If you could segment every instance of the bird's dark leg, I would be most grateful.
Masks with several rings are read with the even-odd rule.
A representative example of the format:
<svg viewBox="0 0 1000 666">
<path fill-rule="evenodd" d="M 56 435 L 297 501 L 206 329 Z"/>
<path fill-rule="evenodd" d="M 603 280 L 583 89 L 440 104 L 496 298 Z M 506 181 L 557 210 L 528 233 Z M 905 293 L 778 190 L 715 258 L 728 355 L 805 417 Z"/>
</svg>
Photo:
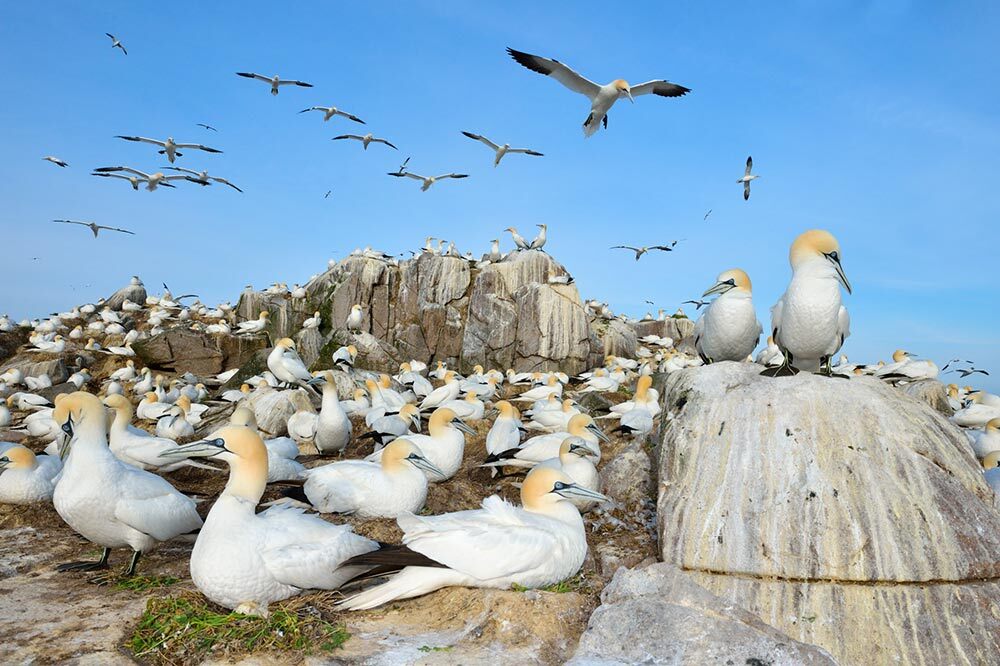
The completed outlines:
<svg viewBox="0 0 1000 666">
<path fill-rule="evenodd" d="M 605 114 L 602 121 L 604 129 L 607 129 L 608 125 L 608 116 L 609 115 Z"/>
<path fill-rule="evenodd" d="M 583 125 L 585 128 L 592 122 L 593 118 L 593 112 L 591 112 L 588 116 Z"/>
<path fill-rule="evenodd" d="M 787 351 L 783 350 L 784 354 L 784 360 L 781 365 L 771 368 L 767 368 L 760 373 L 761 376 L 772 377 L 793 376 L 799 372 L 798 370 L 791 365 L 792 361 L 792 355 Z"/>
<path fill-rule="evenodd" d="M 133 551 L 132 557 L 129 565 L 124 574 L 127 577 L 134 576 L 136 571 L 137 564 L 141 556 L 141 551 Z"/>
<path fill-rule="evenodd" d="M 57 566 L 56 571 L 60 572 L 83 571 L 93 571 L 106 568 L 108 567 L 108 560 L 112 549 L 104 547 L 102 556 L 99 561 L 81 561 L 65 563 Z"/>
<path fill-rule="evenodd" d="M 701 359 L 705 365 L 708 365 L 712 363 L 712 360 L 703 354 L 699 352 L 699 355 Z"/>
<path fill-rule="evenodd" d="M 832 356 L 826 356 L 821 359 L 821 364 L 819 372 L 817 374 L 828 377 L 848 379 L 850 378 L 846 375 L 834 373 L 832 370 Z"/>
</svg>

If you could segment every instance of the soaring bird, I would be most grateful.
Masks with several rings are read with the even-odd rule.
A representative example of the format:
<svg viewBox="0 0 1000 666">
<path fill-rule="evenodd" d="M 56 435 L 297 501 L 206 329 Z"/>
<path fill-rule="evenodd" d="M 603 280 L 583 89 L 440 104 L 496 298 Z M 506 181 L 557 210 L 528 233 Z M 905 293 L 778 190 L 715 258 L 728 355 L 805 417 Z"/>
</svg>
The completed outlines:
<svg viewBox="0 0 1000 666">
<path fill-rule="evenodd" d="M 51 156 L 46 156 L 42 158 L 42 159 L 50 162 L 60 167 L 66 168 L 69 164 L 57 157 Z"/>
<path fill-rule="evenodd" d="M 396 173 L 401 176 L 405 173 L 406 167 L 410 159 L 409 155 L 401 164 L 398 168 Z"/>
<path fill-rule="evenodd" d="M 696 306 L 696 310 L 700 310 L 700 308 L 710 303 L 710 301 L 696 300 L 689 300 L 681 303 L 683 304 L 693 304 Z"/>
<path fill-rule="evenodd" d="M 112 48 L 117 48 L 121 49 L 124 54 L 127 55 L 127 51 L 123 45 L 120 40 L 110 33 L 105 33 L 112 41 Z"/>
<path fill-rule="evenodd" d="M 207 170 L 200 171 L 196 171 L 184 168 L 174 167 L 166 167 L 164 168 L 192 175 L 188 180 L 204 186 L 211 185 L 211 181 L 225 184 L 242 193 L 243 191 L 225 178 L 210 176 Z"/>
<path fill-rule="evenodd" d="M 585 78 L 570 68 L 556 60 L 533 55 L 507 48 L 507 53 L 521 65 L 533 71 L 553 78 L 571 90 L 584 95 L 591 100 L 591 111 L 583 125 L 585 135 L 589 137 L 596 132 L 602 122 L 607 129 L 607 113 L 619 98 L 626 97 L 634 103 L 634 96 L 649 94 L 654 94 L 665 97 L 678 97 L 690 92 L 689 88 L 663 80 L 653 80 L 631 87 L 624 79 L 617 79 L 603 86 L 597 84 Z"/>
<path fill-rule="evenodd" d="M 509 144 L 498 145 L 484 136 L 465 131 L 461 133 L 469 138 L 476 140 L 491 148 L 495 153 L 494 167 L 498 166 L 502 158 L 509 153 L 517 153 L 535 156 L 543 156 L 543 154 L 534 150 L 519 148 L 511 148 Z"/>
<path fill-rule="evenodd" d="M 328 121 L 333 117 L 338 115 L 361 124 L 366 124 L 363 120 L 356 116 L 341 110 L 333 106 L 328 107 L 318 106 L 312 106 L 301 111 L 298 113 L 305 113 L 311 111 L 321 111 L 324 115 L 324 122 Z"/>
<path fill-rule="evenodd" d="M 162 149 L 157 152 L 160 154 L 165 154 L 169 162 L 174 163 L 176 156 L 180 156 L 184 155 L 176 149 L 180 148 L 188 148 L 200 150 L 211 153 L 223 153 L 220 150 L 205 146 L 201 144 L 185 143 L 176 143 L 171 136 L 164 141 L 136 136 L 128 136 L 116 135 L 116 137 L 127 141 L 148 143 L 154 145 L 161 146 Z"/>
<path fill-rule="evenodd" d="M 744 199 L 748 200 L 750 196 L 750 182 L 760 176 L 756 175 L 751 175 L 752 163 L 752 157 L 749 155 L 746 161 L 745 173 L 743 177 L 737 180 L 737 184 L 742 183 L 744 188 Z"/>
<path fill-rule="evenodd" d="M 147 182 L 146 179 L 138 176 L 127 176 L 122 174 L 101 172 L 95 172 L 90 174 L 93 176 L 116 178 L 128 181 L 134 190 L 138 191 L 140 182 Z M 164 186 L 175 187 L 168 183 L 160 183 Z"/>
<path fill-rule="evenodd" d="M 93 222 L 87 222 L 68 220 L 63 220 L 57 219 L 52 222 L 79 225 L 90 228 L 95 238 L 97 238 L 100 230 L 105 230 L 119 232 L 134 235 L 134 232 L 124 229 L 100 225 Z"/>
<path fill-rule="evenodd" d="M 613 246 L 609 249 L 627 249 L 633 251 L 635 254 L 635 260 L 638 261 L 643 255 L 652 250 L 658 250 L 668 252 L 673 250 L 673 246 L 678 242 L 674 241 L 672 245 L 660 245 L 636 247 L 623 245 Z"/>
<path fill-rule="evenodd" d="M 398 173 L 396 172 L 389 172 L 387 175 L 398 177 L 406 177 L 422 181 L 421 191 L 427 191 L 436 181 L 450 178 L 455 179 L 461 179 L 469 176 L 466 174 L 460 174 L 452 173 L 431 177 L 421 176 L 417 174 L 409 172 Z"/>
<path fill-rule="evenodd" d="M 295 85 L 301 87 L 313 87 L 312 84 L 296 80 L 283 80 L 277 75 L 269 77 L 250 72 L 237 72 L 236 74 L 242 77 L 254 79 L 271 84 L 271 95 L 277 95 L 279 91 L 279 87 L 285 85 Z"/>
<path fill-rule="evenodd" d="M 196 125 L 205 129 L 208 130 L 217 132 L 218 130 L 212 126 L 202 123 L 197 123 Z"/>
<path fill-rule="evenodd" d="M 110 176 L 119 171 L 124 171 L 138 176 L 138 180 L 146 182 L 146 189 L 150 191 L 156 190 L 158 186 L 175 187 L 168 181 L 175 180 L 186 180 L 190 177 L 187 175 L 174 175 L 168 176 L 158 172 L 150 174 L 125 166 L 115 166 L 113 167 L 103 167 L 95 168 L 93 175 Z M 133 182 L 133 188 L 137 188 L 136 182 Z"/>
<path fill-rule="evenodd" d="M 351 134 L 340 135 L 332 138 L 332 140 L 338 140 L 351 139 L 361 141 L 363 145 L 364 150 L 366 150 L 370 143 L 382 143 L 394 149 L 398 148 L 387 140 L 383 138 L 374 137 L 373 133 L 369 133 L 363 136 Z"/>
</svg>

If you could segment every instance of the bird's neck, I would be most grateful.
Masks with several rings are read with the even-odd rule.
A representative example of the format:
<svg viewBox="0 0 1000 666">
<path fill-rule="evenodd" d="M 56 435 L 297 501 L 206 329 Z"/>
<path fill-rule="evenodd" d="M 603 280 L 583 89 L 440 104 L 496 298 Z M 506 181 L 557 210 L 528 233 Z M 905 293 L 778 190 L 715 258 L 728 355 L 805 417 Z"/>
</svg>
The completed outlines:
<svg viewBox="0 0 1000 666">
<path fill-rule="evenodd" d="M 223 496 L 228 496 L 243 500 L 250 503 L 254 506 L 259 502 L 265 490 L 268 473 L 268 463 L 266 455 L 251 459 L 239 459 L 231 463 L 229 480 L 223 492 Z"/>
</svg>

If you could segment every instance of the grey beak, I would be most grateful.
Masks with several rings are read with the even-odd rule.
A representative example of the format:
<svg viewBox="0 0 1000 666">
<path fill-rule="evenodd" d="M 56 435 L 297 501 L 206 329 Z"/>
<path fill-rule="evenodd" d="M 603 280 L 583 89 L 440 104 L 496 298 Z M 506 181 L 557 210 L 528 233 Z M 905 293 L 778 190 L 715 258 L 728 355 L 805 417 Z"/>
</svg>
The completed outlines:
<svg viewBox="0 0 1000 666">
<path fill-rule="evenodd" d="M 476 435 L 476 431 L 461 420 L 456 418 L 452 420 L 452 424 L 458 429 L 463 432 L 470 435 Z"/>
<path fill-rule="evenodd" d="M 718 282 L 703 293 L 701 297 L 705 297 L 716 294 L 722 294 L 735 287 L 727 282 Z"/>
<path fill-rule="evenodd" d="M 159 458 L 175 459 L 198 458 L 210 458 L 225 451 L 225 441 L 219 437 L 215 439 L 198 441 L 183 445 L 160 454 Z"/>
<path fill-rule="evenodd" d="M 412 452 L 406 459 L 417 468 L 431 473 L 443 479 L 447 476 L 445 473 L 432 463 L 422 456 Z"/>
<path fill-rule="evenodd" d="M 600 441 L 606 442 L 606 443 L 611 441 L 609 437 L 593 423 L 589 425 L 588 424 L 587 429 L 594 433 Z"/>
<path fill-rule="evenodd" d="M 557 484 L 553 491 L 557 494 L 568 499 L 576 499 L 593 500 L 601 502 L 611 501 L 610 498 L 598 492 L 587 489 L 574 483 L 569 484 Z"/>
</svg>

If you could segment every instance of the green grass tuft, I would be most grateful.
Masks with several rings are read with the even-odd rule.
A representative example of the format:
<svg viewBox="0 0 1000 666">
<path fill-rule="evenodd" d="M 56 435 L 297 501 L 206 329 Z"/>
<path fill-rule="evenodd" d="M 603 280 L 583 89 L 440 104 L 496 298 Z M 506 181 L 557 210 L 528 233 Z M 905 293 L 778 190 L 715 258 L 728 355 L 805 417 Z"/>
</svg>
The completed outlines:
<svg viewBox="0 0 1000 666">
<path fill-rule="evenodd" d="M 114 585 L 117 589 L 126 590 L 143 593 L 153 589 L 157 589 L 173 585 L 178 582 L 178 578 L 171 576 L 147 576 L 138 575 L 128 578 L 123 578 L 115 581 Z"/>
<path fill-rule="evenodd" d="M 350 636 L 343 626 L 335 625 L 304 609 L 296 611 L 279 608 L 273 611 L 267 619 L 217 610 L 199 595 L 182 594 L 177 596 L 150 599 L 142 617 L 125 645 L 135 657 L 154 662 L 171 663 L 195 663 L 203 661 L 211 652 L 213 657 L 261 651 L 296 651 L 308 654 L 317 651 L 332 651 L 340 647 Z"/>
<path fill-rule="evenodd" d="M 452 650 L 452 646 L 432 646 L 424 645 L 417 649 L 423 653 L 442 652 L 447 652 Z"/>
<path fill-rule="evenodd" d="M 576 576 L 545 587 L 539 588 L 542 591 L 554 593 L 564 593 L 578 591 L 584 586 L 584 580 L 582 574 L 577 574 Z M 518 592 L 525 592 L 531 589 L 513 582 L 510 588 L 511 591 Z"/>
</svg>

